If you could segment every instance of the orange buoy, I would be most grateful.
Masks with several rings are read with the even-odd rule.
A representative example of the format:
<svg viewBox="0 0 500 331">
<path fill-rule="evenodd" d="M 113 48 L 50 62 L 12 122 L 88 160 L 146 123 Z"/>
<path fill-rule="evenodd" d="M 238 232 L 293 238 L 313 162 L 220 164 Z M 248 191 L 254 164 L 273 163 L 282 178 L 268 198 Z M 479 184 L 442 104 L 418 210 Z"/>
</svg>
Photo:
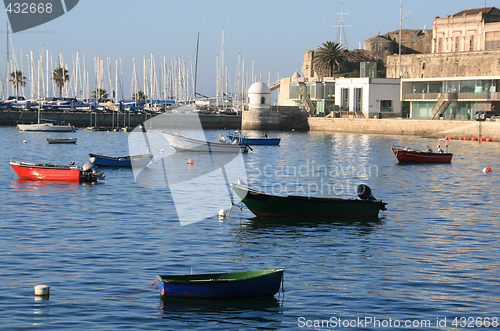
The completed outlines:
<svg viewBox="0 0 500 331">
<path fill-rule="evenodd" d="M 483 142 L 485 139 L 482 137 L 480 137 L 479 140 L 481 142 Z"/>
<path fill-rule="evenodd" d="M 463 138 L 461 137 L 459 137 L 459 140 L 463 140 Z"/>
<path fill-rule="evenodd" d="M 486 138 L 487 143 L 488 142 L 492 142 L 492 139 L 490 138 Z"/>
<path fill-rule="evenodd" d="M 189 160 L 188 158 L 187 164 L 194 164 L 194 161 L 191 157 Z"/>
<path fill-rule="evenodd" d="M 473 141 L 476 141 L 478 139 L 475 137 L 471 137 L 472 142 Z"/>
<path fill-rule="evenodd" d="M 492 172 L 492 168 L 490 167 L 485 167 L 483 170 L 484 173 L 491 172 Z"/>
<path fill-rule="evenodd" d="M 463 137 L 463 140 L 468 140 L 468 137 Z"/>
</svg>

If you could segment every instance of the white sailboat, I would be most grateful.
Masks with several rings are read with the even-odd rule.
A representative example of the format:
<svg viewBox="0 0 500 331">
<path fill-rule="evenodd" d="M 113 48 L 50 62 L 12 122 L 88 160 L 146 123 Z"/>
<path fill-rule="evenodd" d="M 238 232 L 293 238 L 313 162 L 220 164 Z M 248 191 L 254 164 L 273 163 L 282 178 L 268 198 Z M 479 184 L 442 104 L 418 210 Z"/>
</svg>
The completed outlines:
<svg viewBox="0 0 500 331">
<path fill-rule="evenodd" d="M 20 131 L 33 131 L 56 132 L 73 132 L 77 130 L 73 125 L 69 124 L 56 124 L 49 122 L 42 122 L 41 114 L 41 110 L 42 106 L 40 101 L 39 103 L 38 114 L 38 122 L 30 124 L 18 124 L 17 127 Z"/>
</svg>

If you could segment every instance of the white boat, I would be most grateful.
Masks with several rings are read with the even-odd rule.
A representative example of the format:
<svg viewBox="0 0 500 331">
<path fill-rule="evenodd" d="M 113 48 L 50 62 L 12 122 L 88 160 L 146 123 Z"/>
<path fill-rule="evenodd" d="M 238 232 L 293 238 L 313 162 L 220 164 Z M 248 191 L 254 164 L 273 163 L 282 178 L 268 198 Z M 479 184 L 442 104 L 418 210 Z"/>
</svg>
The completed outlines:
<svg viewBox="0 0 500 331">
<path fill-rule="evenodd" d="M 38 111 L 38 123 L 30 124 L 18 124 L 17 127 L 20 131 L 33 131 L 56 132 L 73 132 L 77 130 L 73 125 L 69 124 L 59 124 L 59 125 L 48 122 L 42 122 L 41 115 L 41 111 L 42 105 L 40 101 Z"/>
<path fill-rule="evenodd" d="M 217 152 L 236 153 L 240 152 L 245 153 L 249 151 L 249 146 L 247 145 L 224 143 L 226 142 L 209 142 L 195 139 L 178 134 L 162 133 L 162 134 L 169 142 L 172 147 L 177 151 L 207 152 Z"/>
<path fill-rule="evenodd" d="M 17 127 L 20 131 L 35 131 L 56 132 L 72 132 L 76 131 L 75 127 L 69 124 L 65 125 L 55 125 L 52 123 L 36 123 L 34 124 L 18 124 Z"/>
</svg>

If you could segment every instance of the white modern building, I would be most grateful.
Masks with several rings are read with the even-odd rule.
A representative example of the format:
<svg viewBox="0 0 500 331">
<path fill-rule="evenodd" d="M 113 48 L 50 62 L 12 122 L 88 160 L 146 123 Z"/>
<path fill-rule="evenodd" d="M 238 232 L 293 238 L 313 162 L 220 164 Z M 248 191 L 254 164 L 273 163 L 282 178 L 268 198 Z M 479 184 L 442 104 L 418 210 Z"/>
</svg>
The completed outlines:
<svg viewBox="0 0 500 331">
<path fill-rule="evenodd" d="M 400 100 L 400 79 L 396 78 L 374 78 L 365 77 L 361 78 L 337 78 L 335 81 L 335 104 L 341 112 L 347 112 L 356 115 L 362 115 L 361 117 L 369 118 L 378 117 L 376 118 L 387 117 L 400 116 L 402 112 L 402 104 Z"/>
</svg>

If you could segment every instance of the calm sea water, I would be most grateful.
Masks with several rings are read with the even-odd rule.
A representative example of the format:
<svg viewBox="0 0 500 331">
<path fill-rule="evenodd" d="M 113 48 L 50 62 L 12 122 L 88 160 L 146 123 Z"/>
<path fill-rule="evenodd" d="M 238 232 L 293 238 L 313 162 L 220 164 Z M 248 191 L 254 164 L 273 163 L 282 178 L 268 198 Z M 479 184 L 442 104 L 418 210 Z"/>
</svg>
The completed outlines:
<svg viewBox="0 0 500 331">
<path fill-rule="evenodd" d="M 104 169 L 107 179 L 96 185 L 43 183 L 19 181 L 8 163 L 9 158 L 82 164 L 88 161 L 88 152 L 119 156 L 128 154 L 127 133 L 80 131 L 61 135 L 78 137 L 77 145 L 48 145 L 44 138 L 57 134 L 22 133 L 11 127 L 0 127 L 2 150 L 0 158 L 0 314 L 3 329 L 85 329 L 98 330 L 255 329 L 302 329 L 315 325 L 317 329 L 380 329 L 392 323 L 428 323 L 425 328 L 439 329 L 446 317 L 446 327 L 452 328 L 453 321 L 474 326 L 473 318 L 500 322 L 500 198 L 500 143 L 450 142 L 450 150 L 455 153 L 452 165 L 398 165 L 390 150 L 391 145 L 434 146 L 443 141 L 410 137 L 321 133 L 267 132 L 283 139 L 280 147 L 257 147 L 244 157 L 249 183 L 267 191 L 315 195 L 352 197 L 357 183 L 369 184 L 376 197 L 388 203 L 388 210 L 381 213 L 379 222 L 341 221 L 255 222 L 247 209 L 234 208 L 231 220 L 219 220 L 217 216 L 191 225 L 180 226 L 168 190 L 146 188 L 136 185 L 131 169 Z M 285 268 L 284 292 L 274 298 L 224 301 L 176 300 L 161 302 L 158 290 L 151 287 L 139 293 L 123 296 L 147 287 L 160 274 L 180 274 L 280 268 Z M 43 283 L 51 287 L 50 300 L 35 301 L 33 286 Z M 197 208 L 196 195 L 211 194 L 209 186 L 193 194 L 192 208 Z M 215 137 L 223 131 L 210 131 L 207 135 Z M 492 173 L 481 172 L 486 165 L 493 169 Z"/>
</svg>

